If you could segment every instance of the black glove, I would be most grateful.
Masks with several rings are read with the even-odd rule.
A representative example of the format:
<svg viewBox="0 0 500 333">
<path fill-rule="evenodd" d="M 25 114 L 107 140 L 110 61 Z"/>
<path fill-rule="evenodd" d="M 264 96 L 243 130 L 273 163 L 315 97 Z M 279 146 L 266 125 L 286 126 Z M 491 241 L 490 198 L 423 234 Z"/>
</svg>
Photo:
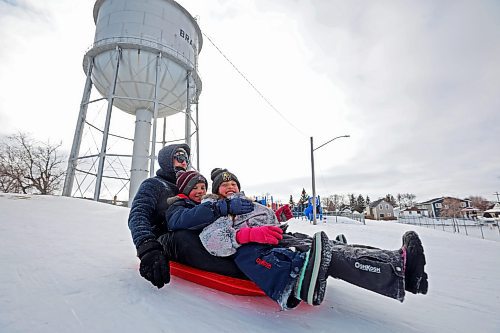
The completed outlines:
<svg viewBox="0 0 500 333">
<path fill-rule="evenodd" d="M 234 215 L 238 215 L 245 214 L 250 212 L 254 210 L 253 202 L 249 200 L 244 198 L 240 198 L 236 197 L 236 198 L 218 200 L 215 205 L 216 210 L 220 216 L 226 216 L 229 214 Z"/>
<path fill-rule="evenodd" d="M 170 281 L 170 270 L 168 258 L 163 252 L 163 248 L 159 242 L 155 240 L 150 240 L 140 245 L 137 251 L 139 259 L 141 260 L 139 269 L 140 275 L 149 281 L 158 288 L 161 288 Z"/>
</svg>

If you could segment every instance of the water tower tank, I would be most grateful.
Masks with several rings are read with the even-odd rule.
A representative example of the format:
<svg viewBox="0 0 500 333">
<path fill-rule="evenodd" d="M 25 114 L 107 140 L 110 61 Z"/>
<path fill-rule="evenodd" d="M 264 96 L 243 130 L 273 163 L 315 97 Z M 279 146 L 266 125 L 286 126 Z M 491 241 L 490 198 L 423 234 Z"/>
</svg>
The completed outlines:
<svg viewBox="0 0 500 333">
<path fill-rule="evenodd" d="M 153 173 L 155 156 L 156 132 L 156 118 L 169 116 L 179 112 L 186 112 L 186 142 L 190 144 L 191 132 L 190 102 L 197 102 L 201 89 L 201 82 L 197 70 L 197 59 L 202 46 L 202 34 L 196 21 L 187 10 L 173 0 L 97 0 L 94 5 L 93 14 L 96 27 L 94 43 L 84 56 L 83 65 L 87 78 L 71 152 L 63 191 L 63 195 L 71 195 L 77 164 L 82 158 L 79 153 L 88 104 L 99 100 L 89 101 L 93 85 L 108 103 L 108 107 L 96 175 L 94 199 L 99 200 L 101 182 L 103 174 L 111 116 L 111 111 L 114 106 L 136 117 L 130 174 L 129 201 L 133 198 L 141 182 Z"/>
<path fill-rule="evenodd" d="M 96 30 L 93 46 L 84 57 L 84 71 L 88 70 L 89 62 L 93 57 L 92 83 L 103 96 L 108 94 L 114 81 L 115 59 L 115 49 L 118 44 L 121 49 L 120 67 L 117 80 L 115 95 L 129 98 L 115 98 L 113 105 L 133 115 L 137 110 L 150 108 L 155 92 L 155 65 L 157 54 L 162 53 L 161 64 L 164 70 L 158 86 L 157 97 L 159 101 L 158 112 L 159 117 L 171 115 L 185 108 L 187 100 L 186 95 L 186 71 L 192 71 L 189 96 L 201 93 L 201 82 L 195 69 L 198 55 L 202 47 L 202 36 L 199 26 L 187 10 L 173 0 L 97 0 L 93 11 Z"/>
</svg>

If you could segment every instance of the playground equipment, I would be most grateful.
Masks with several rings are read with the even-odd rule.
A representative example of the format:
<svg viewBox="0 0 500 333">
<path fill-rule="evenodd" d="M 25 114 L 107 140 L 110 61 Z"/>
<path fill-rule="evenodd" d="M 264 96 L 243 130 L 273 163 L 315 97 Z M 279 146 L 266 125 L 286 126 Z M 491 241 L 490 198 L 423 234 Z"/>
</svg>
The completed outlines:
<svg viewBox="0 0 500 333">
<path fill-rule="evenodd" d="M 313 213 L 313 202 L 312 204 L 313 199 L 311 196 L 308 200 L 308 205 L 304 211 L 304 215 L 310 220 L 308 221 L 312 221 L 314 220 Z M 315 199 L 316 205 L 316 216 L 320 218 L 321 219 L 323 219 L 323 214 L 321 205 L 320 196 L 317 196 L 316 201 Z"/>
</svg>

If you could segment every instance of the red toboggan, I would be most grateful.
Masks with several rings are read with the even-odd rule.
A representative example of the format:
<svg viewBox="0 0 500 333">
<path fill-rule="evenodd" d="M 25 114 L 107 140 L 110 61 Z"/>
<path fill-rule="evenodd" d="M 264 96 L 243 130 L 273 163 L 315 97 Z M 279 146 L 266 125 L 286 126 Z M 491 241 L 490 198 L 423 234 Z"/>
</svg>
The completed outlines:
<svg viewBox="0 0 500 333">
<path fill-rule="evenodd" d="M 265 296 L 265 293 L 252 281 L 226 276 L 190 267 L 176 262 L 170 261 L 170 270 L 171 274 L 185 280 L 205 286 L 214 289 L 235 295 L 250 296 Z"/>
</svg>

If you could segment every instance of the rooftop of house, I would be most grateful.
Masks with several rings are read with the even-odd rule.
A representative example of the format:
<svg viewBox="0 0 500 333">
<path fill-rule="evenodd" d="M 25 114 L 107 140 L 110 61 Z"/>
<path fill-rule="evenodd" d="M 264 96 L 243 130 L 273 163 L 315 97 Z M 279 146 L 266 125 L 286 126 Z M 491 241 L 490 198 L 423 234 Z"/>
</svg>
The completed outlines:
<svg viewBox="0 0 500 333">
<path fill-rule="evenodd" d="M 381 203 L 382 202 L 384 202 L 388 204 L 393 208 L 392 204 L 391 204 L 388 202 L 384 200 L 386 199 L 382 198 L 370 203 L 369 207 L 375 207 Z"/>
</svg>

